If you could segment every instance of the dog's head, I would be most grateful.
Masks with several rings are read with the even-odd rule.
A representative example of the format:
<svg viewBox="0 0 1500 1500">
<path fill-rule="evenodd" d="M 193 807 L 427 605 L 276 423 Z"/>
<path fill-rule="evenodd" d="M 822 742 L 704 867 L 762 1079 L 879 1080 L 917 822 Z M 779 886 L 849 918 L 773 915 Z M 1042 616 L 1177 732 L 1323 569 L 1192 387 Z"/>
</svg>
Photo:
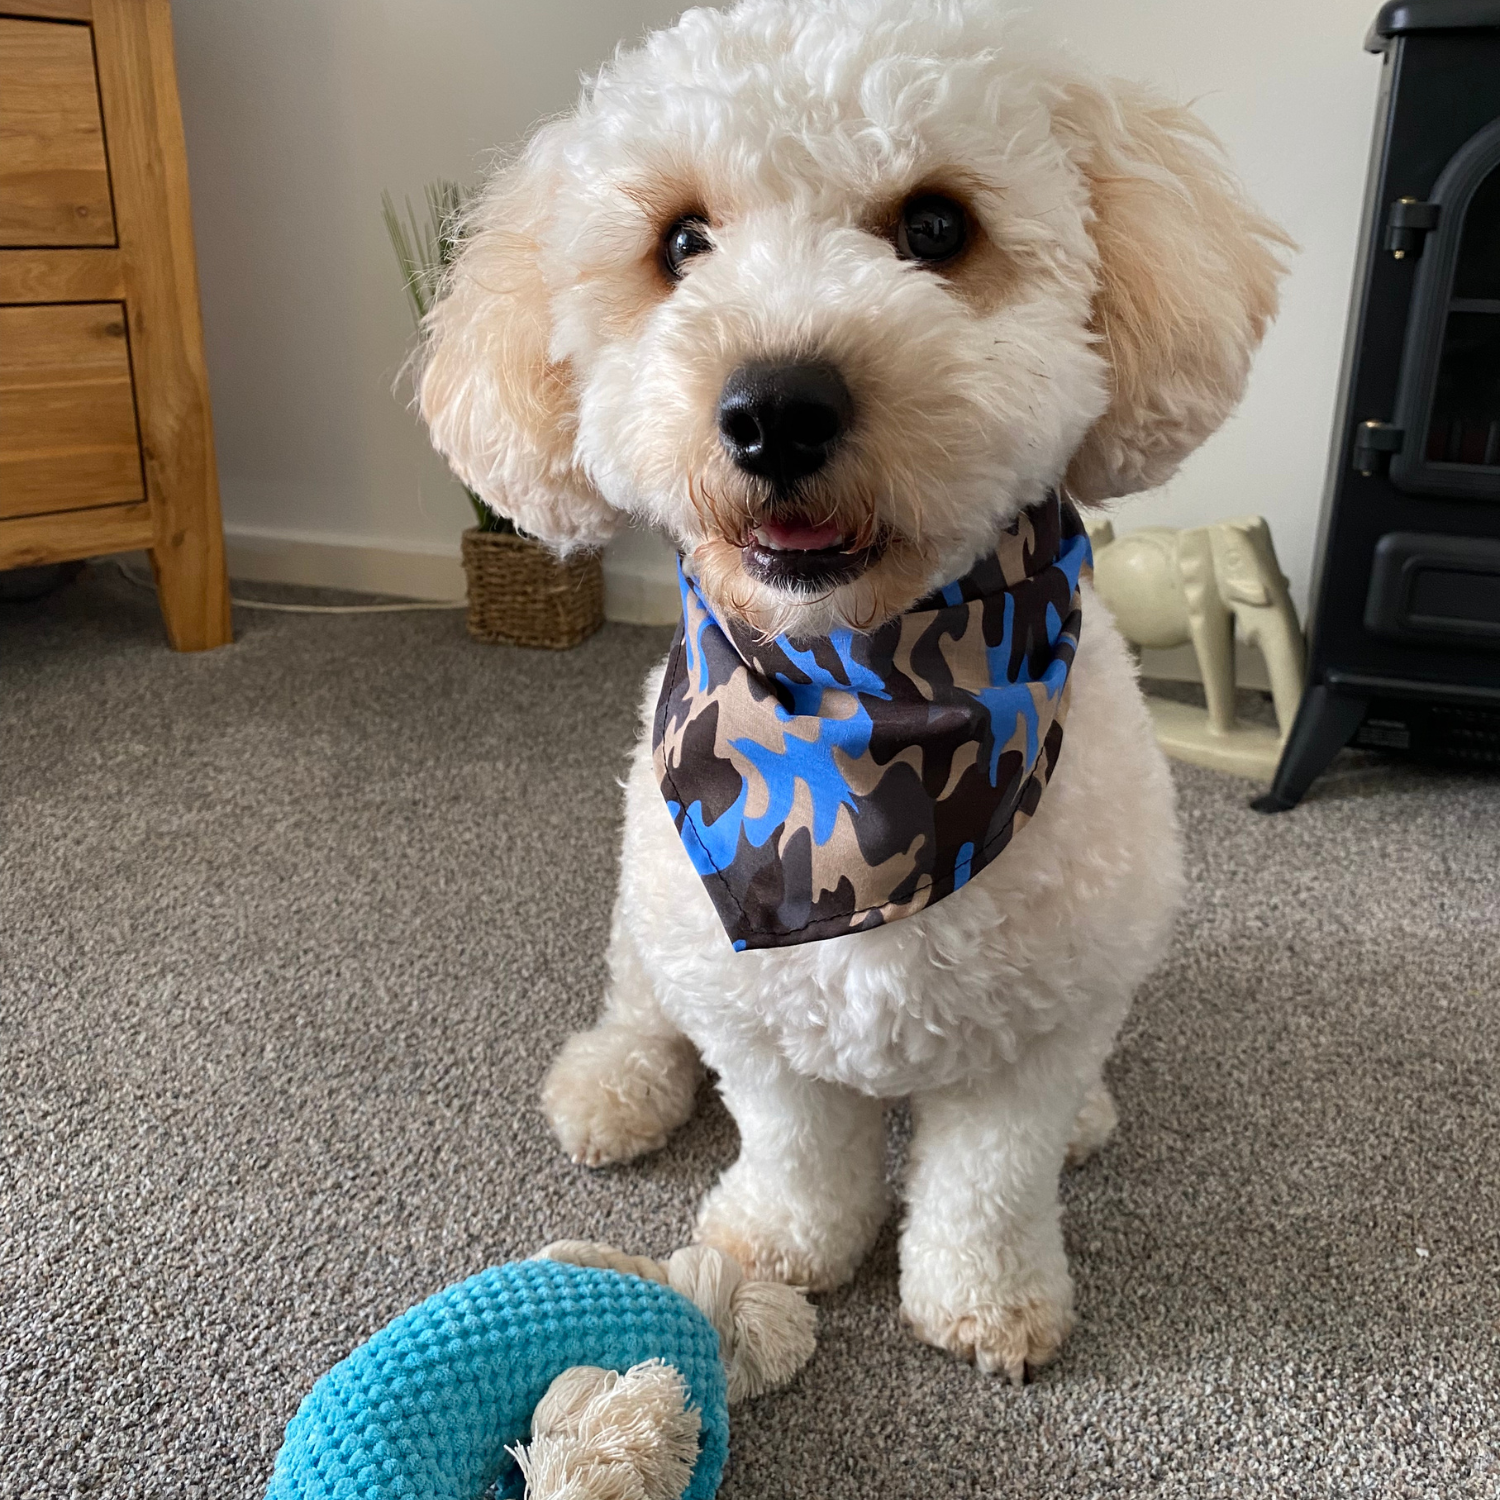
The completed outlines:
<svg viewBox="0 0 1500 1500">
<path fill-rule="evenodd" d="M 696 10 L 603 70 L 574 114 L 543 127 L 477 203 L 446 292 L 429 320 L 420 402 L 437 446 L 475 491 L 529 532 L 563 549 L 602 542 L 626 512 L 665 528 L 678 542 L 714 606 L 765 630 L 815 636 L 841 624 L 867 630 L 967 568 L 1021 509 L 1061 482 L 1086 502 L 1161 483 L 1234 407 L 1275 301 L 1282 234 L 1247 205 L 1200 122 L 1141 88 L 1090 78 L 1017 42 L 1005 19 L 978 0 L 746 0 L 730 11 Z"/>
</svg>

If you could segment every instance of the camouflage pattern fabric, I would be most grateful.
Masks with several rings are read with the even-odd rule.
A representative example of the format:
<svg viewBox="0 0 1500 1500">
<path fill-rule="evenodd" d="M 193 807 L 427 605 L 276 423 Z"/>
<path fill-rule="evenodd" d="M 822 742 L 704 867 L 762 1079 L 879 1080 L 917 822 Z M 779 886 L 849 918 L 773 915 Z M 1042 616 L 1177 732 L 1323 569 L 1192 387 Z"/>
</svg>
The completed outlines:
<svg viewBox="0 0 1500 1500">
<path fill-rule="evenodd" d="M 736 950 L 826 940 L 911 915 L 952 893 L 998 856 L 1036 807 L 1060 753 L 1081 614 L 1079 578 L 1092 565 L 1088 541 L 1072 505 L 1051 496 L 1020 514 L 995 551 L 966 574 L 870 634 L 841 630 L 826 638 L 765 640 L 737 623 L 720 621 L 679 568 L 683 615 L 669 657 L 653 725 L 653 752 L 660 787 L 683 843 Z"/>
</svg>

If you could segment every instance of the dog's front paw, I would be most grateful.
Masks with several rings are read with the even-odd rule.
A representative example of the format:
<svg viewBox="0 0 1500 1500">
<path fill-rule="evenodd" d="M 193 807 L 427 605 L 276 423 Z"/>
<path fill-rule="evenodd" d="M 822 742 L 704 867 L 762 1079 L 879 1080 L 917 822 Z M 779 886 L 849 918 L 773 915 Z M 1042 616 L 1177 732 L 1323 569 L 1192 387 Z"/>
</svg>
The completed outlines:
<svg viewBox="0 0 1500 1500">
<path fill-rule="evenodd" d="M 758 1178 L 737 1164 L 707 1197 L 699 1214 L 694 1240 L 721 1250 L 737 1261 L 750 1279 L 778 1281 L 812 1291 L 829 1291 L 849 1280 L 886 1217 L 889 1201 L 882 1184 L 877 1191 L 817 1194 L 800 1201 L 785 1183 Z"/>
<path fill-rule="evenodd" d="M 1039 1369 L 1055 1359 L 1074 1324 L 1072 1284 L 1065 1263 L 1045 1271 L 994 1273 L 973 1278 L 975 1265 L 968 1257 L 943 1256 L 925 1265 L 903 1256 L 901 1318 L 920 1339 L 975 1364 L 983 1373 L 1002 1373 L 1015 1385 L 1023 1383 L 1028 1372 Z"/>
<path fill-rule="evenodd" d="M 1055 1359 L 1075 1321 L 1070 1307 L 1044 1296 L 1007 1303 L 995 1303 L 960 1311 L 940 1306 L 916 1308 L 903 1304 L 902 1317 L 920 1339 L 970 1362 L 984 1373 L 1004 1373 L 1013 1385 L 1022 1385 L 1028 1372 L 1036 1370 Z"/>
<path fill-rule="evenodd" d="M 643 1034 L 625 1026 L 606 1023 L 570 1038 L 548 1072 L 542 1088 L 542 1109 L 559 1142 L 575 1162 L 594 1167 L 629 1160 L 663 1146 L 671 1133 L 691 1115 L 701 1070 L 695 1048 L 681 1035 Z"/>
</svg>

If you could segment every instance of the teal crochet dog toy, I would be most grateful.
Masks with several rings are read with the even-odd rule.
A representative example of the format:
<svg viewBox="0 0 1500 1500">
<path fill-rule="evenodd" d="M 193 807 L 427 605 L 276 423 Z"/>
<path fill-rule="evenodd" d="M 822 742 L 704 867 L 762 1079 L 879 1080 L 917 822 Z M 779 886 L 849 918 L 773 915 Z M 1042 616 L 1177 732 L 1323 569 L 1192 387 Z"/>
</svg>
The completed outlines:
<svg viewBox="0 0 1500 1500">
<path fill-rule="evenodd" d="M 288 1425 L 266 1500 L 478 1500 L 489 1492 L 545 1500 L 706 1500 L 718 1490 L 728 1452 L 728 1405 L 789 1380 L 813 1353 L 815 1313 L 797 1289 L 745 1280 L 737 1262 L 708 1246 L 687 1248 L 660 1262 L 587 1242 L 565 1241 L 546 1247 L 535 1259 L 494 1267 L 442 1291 L 400 1316 L 319 1379 Z"/>
</svg>

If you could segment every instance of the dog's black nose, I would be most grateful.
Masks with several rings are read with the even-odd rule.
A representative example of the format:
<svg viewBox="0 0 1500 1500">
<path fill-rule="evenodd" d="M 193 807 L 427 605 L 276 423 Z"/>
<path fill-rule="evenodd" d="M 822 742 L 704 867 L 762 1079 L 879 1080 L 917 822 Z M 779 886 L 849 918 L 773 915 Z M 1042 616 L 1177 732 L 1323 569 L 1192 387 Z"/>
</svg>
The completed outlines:
<svg viewBox="0 0 1500 1500">
<path fill-rule="evenodd" d="M 718 425 L 723 444 L 738 468 L 769 481 L 781 491 L 824 466 L 834 445 L 852 421 L 853 405 L 847 386 L 836 367 L 825 362 L 762 363 L 745 363 L 731 374 L 721 392 L 718 407 Z"/>
</svg>

